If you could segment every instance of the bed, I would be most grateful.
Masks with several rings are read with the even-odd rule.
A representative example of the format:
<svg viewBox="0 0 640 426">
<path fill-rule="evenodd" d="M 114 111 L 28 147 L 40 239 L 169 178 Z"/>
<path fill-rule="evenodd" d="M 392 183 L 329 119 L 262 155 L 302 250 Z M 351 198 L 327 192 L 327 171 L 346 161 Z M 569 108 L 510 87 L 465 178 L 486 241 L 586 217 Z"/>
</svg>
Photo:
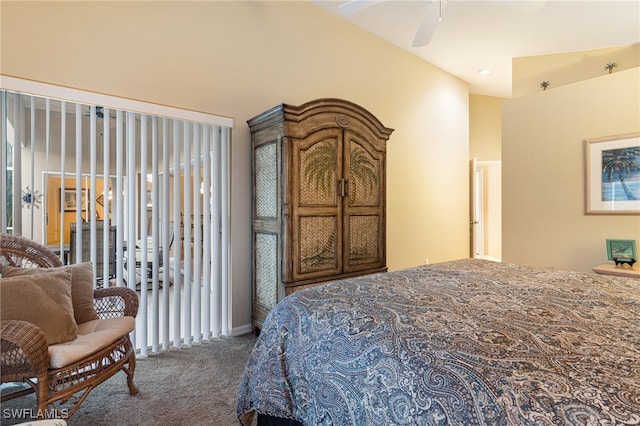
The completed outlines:
<svg viewBox="0 0 640 426">
<path fill-rule="evenodd" d="M 640 425 L 640 280 L 471 259 L 453 261 L 348 279 L 302 290 L 285 298 L 270 312 L 248 361 L 238 391 L 237 413 L 242 424 L 250 425 L 257 413 L 269 420 L 290 419 L 305 425 L 612 425 Z"/>
</svg>

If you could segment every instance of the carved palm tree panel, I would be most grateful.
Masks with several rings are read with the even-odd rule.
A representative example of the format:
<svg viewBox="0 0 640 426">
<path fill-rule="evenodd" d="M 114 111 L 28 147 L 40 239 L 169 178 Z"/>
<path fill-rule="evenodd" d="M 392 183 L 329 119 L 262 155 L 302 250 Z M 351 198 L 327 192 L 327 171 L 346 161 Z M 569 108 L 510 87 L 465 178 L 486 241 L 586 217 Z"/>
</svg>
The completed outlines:
<svg viewBox="0 0 640 426">
<path fill-rule="evenodd" d="M 350 184 L 349 191 L 350 203 L 353 205 L 379 205 L 378 177 L 380 174 L 380 164 L 378 160 L 370 155 L 360 144 L 352 141 L 351 145 L 350 160 Z"/>
<path fill-rule="evenodd" d="M 299 236 L 300 240 L 299 248 L 300 252 L 300 259 L 299 272 L 304 273 L 321 270 L 337 268 L 336 221 L 336 217 L 330 216 L 304 216 L 300 218 L 300 232 Z"/>
<path fill-rule="evenodd" d="M 338 141 L 334 138 L 327 138 L 300 152 L 300 170 L 301 182 L 299 190 L 300 192 L 300 205 L 336 205 L 337 159 L 337 149 Z"/>
<path fill-rule="evenodd" d="M 349 256 L 349 263 L 352 265 L 364 263 L 371 263 L 377 261 L 379 257 L 379 217 L 376 215 L 352 215 L 349 221 L 349 245 L 350 249 Z"/>
</svg>

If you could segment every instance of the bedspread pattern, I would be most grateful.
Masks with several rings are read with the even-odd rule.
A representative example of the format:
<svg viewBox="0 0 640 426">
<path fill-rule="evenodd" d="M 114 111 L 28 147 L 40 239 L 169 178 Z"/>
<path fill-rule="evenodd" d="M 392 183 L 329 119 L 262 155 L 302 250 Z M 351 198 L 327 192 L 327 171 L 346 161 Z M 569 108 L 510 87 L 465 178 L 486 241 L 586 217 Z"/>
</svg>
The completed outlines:
<svg viewBox="0 0 640 426">
<path fill-rule="evenodd" d="M 615 425 L 640 424 L 640 282 L 591 274 L 467 259 L 338 281 L 298 292 L 287 297 L 271 312 L 247 364 L 238 395 L 238 415 L 245 425 L 256 412 L 297 420 L 306 425 L 354 425 L 589 424 Z"/>
</svg>

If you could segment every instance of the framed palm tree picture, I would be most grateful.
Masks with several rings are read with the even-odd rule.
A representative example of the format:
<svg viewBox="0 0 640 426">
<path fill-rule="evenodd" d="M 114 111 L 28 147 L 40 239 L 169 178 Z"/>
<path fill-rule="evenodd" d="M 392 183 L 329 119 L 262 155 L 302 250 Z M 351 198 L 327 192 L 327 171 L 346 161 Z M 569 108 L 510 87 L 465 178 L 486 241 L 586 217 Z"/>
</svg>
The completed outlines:
<svg viewBox="0 0 640 426">
<path fill-rule="evenodd" d="M 585 214 L 623 214 L 640 215 L 640 133 L 585 140 Z"/>
</svg>

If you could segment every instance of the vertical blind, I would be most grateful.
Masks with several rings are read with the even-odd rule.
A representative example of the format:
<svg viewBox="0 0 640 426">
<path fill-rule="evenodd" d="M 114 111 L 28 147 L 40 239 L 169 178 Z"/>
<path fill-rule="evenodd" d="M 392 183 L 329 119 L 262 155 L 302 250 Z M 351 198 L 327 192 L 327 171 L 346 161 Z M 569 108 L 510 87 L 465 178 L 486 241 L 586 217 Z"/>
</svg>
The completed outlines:
<svg viewBox="0 0 640 426">
<path fill-rule="evenodd" d="M 153 113 L 159 107 L 135 102 L 135 111 L 118 106 L 130 102 L 111 97 L 83 100 L 84 92 L 67 93 L 59 98 L 15 90 L 2 90 L 0 99 L 1 145 L 0 162 L 2 166 L 0 185 L 2 205 L 1 231 L 26 236 L 52 248 L 67 263 L 91 262 L 94 266 L 94 286 L 127 286 L 138 292 L 140 303 L 134 340 L 142 355 L 226 335 L 229 328 L 229 285 L 230 281 L 229 188 L 231 119 L 169 108 Z M 43 86 L 42 91 L 52 91 L 52 86 Z"/>
</svg>

